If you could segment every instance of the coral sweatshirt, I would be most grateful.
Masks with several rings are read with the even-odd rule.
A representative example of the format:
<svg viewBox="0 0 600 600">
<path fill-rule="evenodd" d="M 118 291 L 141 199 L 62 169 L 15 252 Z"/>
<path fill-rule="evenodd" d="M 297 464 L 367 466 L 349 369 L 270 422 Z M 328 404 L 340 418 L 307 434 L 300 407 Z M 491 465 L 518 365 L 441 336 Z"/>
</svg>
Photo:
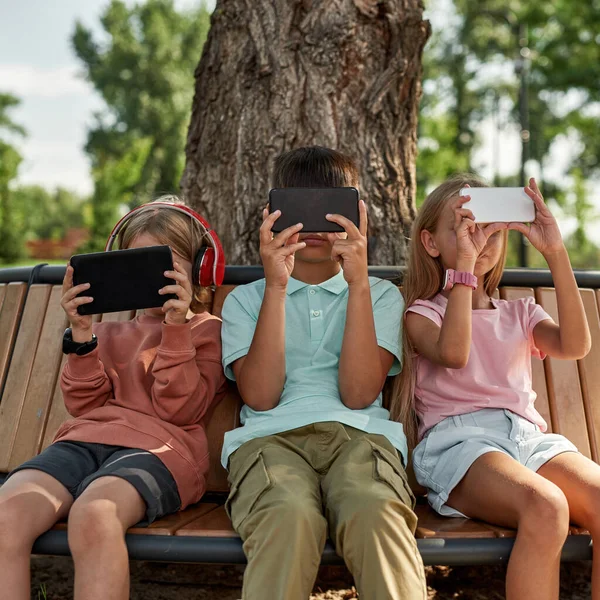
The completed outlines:
<svg viewBox="0 0 600 600">
<path fill-rule="evenodd" d="M 67 410 L 74 418 L 64 422 L 53 441 L 74 441 L 114 445 L 150 451 L 164 463 L 176 481 L 183 508 L 199 500 L 205 490 L 205 477 L 209 465 L 208 446 L 203 422 L 212 405 L 221 400 L 225 391 L 225 380 L 221 365 L 220 319 L 208 313 L 194 316 L 186 325 L 166 325 L 159 316 L 141 315 L 128 322 L 106 322 L 93 325 L 93 329 L 98 338 L 98 347 L 86 356 L 69 355 L 61 376 L 61 386 Z"/>
</svg>

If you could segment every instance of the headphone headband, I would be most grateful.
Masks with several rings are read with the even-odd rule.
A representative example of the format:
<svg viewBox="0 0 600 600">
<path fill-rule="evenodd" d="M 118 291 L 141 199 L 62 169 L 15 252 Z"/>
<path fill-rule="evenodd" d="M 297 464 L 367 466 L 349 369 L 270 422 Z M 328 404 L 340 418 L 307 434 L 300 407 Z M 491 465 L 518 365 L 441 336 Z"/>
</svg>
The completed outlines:
<svg viewBox="0 0 600 600">
<path fill-rule="evenodd" d="M 111 250 L 118 235 L 133 216 L 144 209 L 159 208 L 167 208 L 185 214 L 198 223 L 203 231 L 203 235 L 207 237 L 211 246 L 214 251 L 214 260 L 212 266 L 212 281 L 214 285 L 221 285 L 224 275 L 225 260 L 221 242 L 216 233 L 204 218 L 188 206 L 181 204 L 175 204 L 157 201 L 158 202 L 147 203 L 135 208 L 121 218 L 113 228 L 105 246 L 105 251 Z"/>
</svg>

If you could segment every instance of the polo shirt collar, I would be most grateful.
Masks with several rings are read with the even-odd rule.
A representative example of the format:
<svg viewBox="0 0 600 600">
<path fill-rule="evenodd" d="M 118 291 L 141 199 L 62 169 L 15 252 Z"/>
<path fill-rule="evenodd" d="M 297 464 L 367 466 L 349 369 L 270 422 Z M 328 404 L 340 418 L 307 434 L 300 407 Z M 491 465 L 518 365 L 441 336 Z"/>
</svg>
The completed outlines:
<svg viewBox="0 0 600 600">
<path fill-rule="evenodd" d="M 328 280 L 327 280 L 315 286 L 337 295 L 341 294 L 347 287 L 347 283 L 344 278 L 343 271 L 341 270 L 337 274 Z M 309 284 L 290 277 L 287 287 L 287 295 L 291 295 L 302 289 L 307 288 Z"/>
</svg>

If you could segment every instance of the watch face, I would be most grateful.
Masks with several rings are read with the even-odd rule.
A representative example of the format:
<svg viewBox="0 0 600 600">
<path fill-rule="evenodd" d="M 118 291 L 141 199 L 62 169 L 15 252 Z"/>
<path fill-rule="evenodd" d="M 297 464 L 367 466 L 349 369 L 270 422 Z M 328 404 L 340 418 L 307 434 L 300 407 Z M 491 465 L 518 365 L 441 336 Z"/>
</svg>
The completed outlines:
<svg viewBox="0 0 600 600">
<path fill-rule="evenodd" d="M 449 269 L 447 269 L 445 273 L 443 288 L 441 288 L 445 291 L 452 289 L 453 285 L 453 276 L 452 278 L 453 271 Z"/>
</svg>

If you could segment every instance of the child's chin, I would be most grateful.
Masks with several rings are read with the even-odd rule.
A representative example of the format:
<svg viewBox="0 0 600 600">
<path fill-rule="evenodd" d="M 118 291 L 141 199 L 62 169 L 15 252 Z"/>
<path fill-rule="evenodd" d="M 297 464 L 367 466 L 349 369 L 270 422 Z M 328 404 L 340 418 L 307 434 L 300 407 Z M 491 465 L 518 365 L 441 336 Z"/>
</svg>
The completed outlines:
<svg viewBox="0 0 600 600">
<path fill-rule="evenodd" d="M 319 263 L 331 259 L 331 245 L 310 247 L 306 247 L 301 250 L 297 251 L 295 255 L 298 260 L 311 263 Z"/>
<path fill-rule="evenodd" d="M 492 261 L 488 259 L 484 259 L 484 260 L 480 262 L 478 261 L 475 266 L 474 271 L 475 276 L 481 279 L 491 271 L 494 269 L 495 265 Z"/>
</svg>

